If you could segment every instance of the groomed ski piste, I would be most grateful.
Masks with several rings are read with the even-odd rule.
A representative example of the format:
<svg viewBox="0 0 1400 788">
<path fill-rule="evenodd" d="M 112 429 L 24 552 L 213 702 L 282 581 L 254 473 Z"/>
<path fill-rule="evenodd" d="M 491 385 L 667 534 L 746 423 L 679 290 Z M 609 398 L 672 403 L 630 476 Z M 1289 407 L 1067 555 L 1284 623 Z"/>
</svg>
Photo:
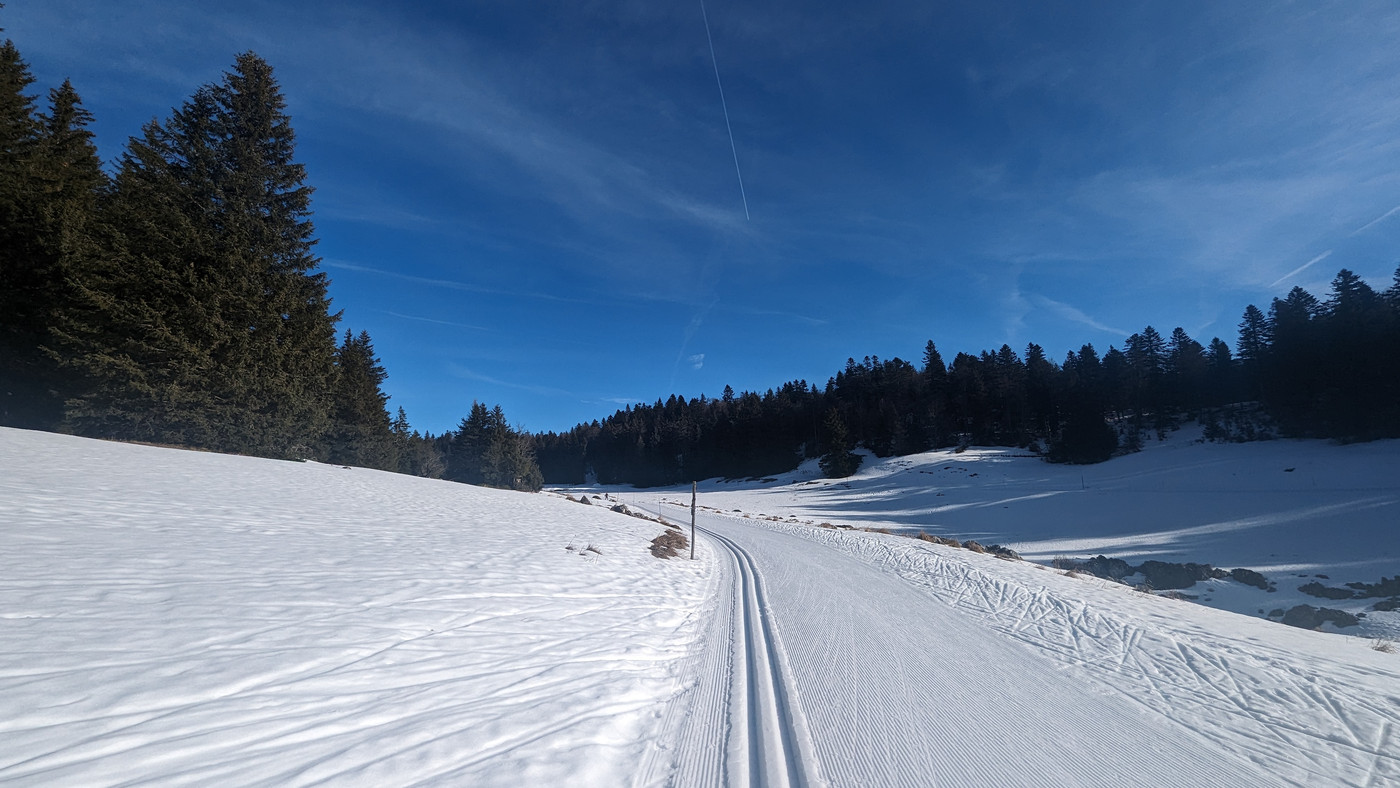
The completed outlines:
<svg viewBox="0 0 1400 788">
<path fill-rule="evenodd" d="M 696 558 L 654 559 L 646 549 L 663 525 L 609 510 L 618 503 L 689 527 L 689 490 L 578 489 L 531 496 L 329 465 L 261 460 L 0 429 L 0 782 L 9 785 L 388 785 L 581 786 L 938 785 L 1400 785 L 1400 654 L 1375 649 L 1400 632 L 1396 612 L 1369 610 L 1372 600 L 1322 601 L 1295 589 L 1313 580 L 1335 588 L 1400 574 L 1400 443 L 1347 446 L 1289 441 L 1216 447 L 1180 436 L 1095 467 L 1052 466 L 1007 450 L 973 449 L 875 461 L 849 480 L 819 480 L 810 468 L 767 480 L 702 482 Z M 1203 581 L 1186 601 L 1047 566 L 1055 557 L 1083 559 L 1101 552 L 1137 563 L 1147 557 L 1256 569 L 1278 587 L 1272 593 L 1227 579 Z M 1298 601 L 1367 613 L 1359 627 L 1313 632 L 1274 622 L 1258 611 Z M 907 538 L 914 530 L 1008 545 L 1030 560 L 1019 562 Z"/>
</svg>

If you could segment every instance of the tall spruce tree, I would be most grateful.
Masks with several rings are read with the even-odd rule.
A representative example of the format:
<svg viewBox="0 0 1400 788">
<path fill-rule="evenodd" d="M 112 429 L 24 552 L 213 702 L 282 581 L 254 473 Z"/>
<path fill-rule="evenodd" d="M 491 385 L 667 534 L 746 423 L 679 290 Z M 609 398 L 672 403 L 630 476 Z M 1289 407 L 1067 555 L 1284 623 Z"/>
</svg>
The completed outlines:
<svg viewBox="0 0 1400 788">
<path fill-rule="evenodd" d="M 35 238 L 26 286 L 11 318 L 26 324 L 33 340 L 31 365 L 33 390 L 30 426 L 53 429 L 61 422 L 63 400 L 75 387 L 68 370 L 61 365 L 61 354 L 53 330 L 73 305 L 73 282 L 81 279 L 98 253 L 96 215 L 97 196 L 107 183 L 89 126 L 93 118 L 68 80 L 50 92 L 49 112 L 39 116 L 41 129 L 34 160 L 33 230 Z"/>
<path fill-rule="evenodd" d="M 1167 404 L 1174 408 L 1193 412 L 1200 408 L 1205 400 L 1207 388 L 1207 364 L 1205 347 L 1190 337 L 1182 327 L 1175 327 L 1168 342 L 1165 370 L 1167 378 L 1166 394 Z"/>
<path fill-rule="evenodd" d="M 1313 416 L 1327 436 L 1349 440 L 1372 439 L 1393 434 L 1392 418 L 1400 408 L 1395 401 L 1395 393 L 1389 384 L 1394 364 L 1378 363 L 1379 358 L 1396 358 L 1388 353 L 1393 324 L 1383 297 L 1353 272 L 1344 268 L 1339 271 L 1331 284 L 1331 291 L 1317 320 L 1316 331 L 1321 348 L 1313 374 L 1319 381 L 1319 412 Z"/>
<path fill-rule="evenodd" d="M 67 415 L 70 428 L 83 433 L 157 440 L 272 456 L 305 455 L 320 443 L 329 423 L 337 315 L 330 314 L 326 276 L 317 269 L 305 169 L 293 160 L 294 136 L 271 66 L 252 53 L 244 53 L 221 82 L 201 88 L 164 123 L 150 122 L 124 153 L 103 217 L 111 228 L 111 247 L 79 288 L 82 307 L 63 329 L 69 354 L 91 382 L 87 390 L 71 400 Z"/>
<path fill-rule="evenodd" d="M 839 413 L 834 408 L 828 410 L 823 427 L 825 450 L 819 461 L 819 465 L 826 476 L 830 478 L 842 478 L 850 476 L 855 473 L 861 463 L 860 456 L 851 451 L 851 447 L 846 426 Z"/>
<path fill-rule="evenodd" d="M 40 126 L 35 114 L 35 99 L 26 92 L 34 80 L 17 47 L 8 38 L 0 47 L 0 424 L 26 426 L 33 417 L 30 404 L 43 388 L 35 384 L 37 353 L 34 320 L 28 307 L 38 256 L 34 200 L 37 190 L 33 171 Z"/>
<path fill-rule="evenodd" d="M 1238 327 L 1239 332 L 1236 347 L 1241 372 L 1243 395 L 1251 401 L 1261 398 L 1264 375 L 1264 369 L 1271 341 L 1269 322 L 1262 311 L 1251 303 L 1246 308 Z"/>
<path fill-rule="evenodd" d="M 396 438 L 386 407 L 389 398 L 380 388 L 388 375 L 374 352 L 370 335 L 363 330 L 357 337 L 347 330 L 335 356 L 336 373 L 330 430 L 327 437 L 328 459 L 333 463 L 397 471 L 399 464 L 400 442 Z M 403 410 L 399 409 L 405 437 L 407 425 Z"/>
<path fill-rule="evenodd" d="M 1206 356 L 1208 404 L 1214 406 L 1235 402 L 1238 396 L 1238 390 L 1235 373 L 1236 369 L 1229 345 L 1218 336 L 1211 340 Z"/>
<path fill-rule="evenodd" d="M 496 426 L 492 410 L 483 403 L 473 401 L 469 414 L 461 423 L 457 431 L 450 436 L 450 444 L 447 452 L 445 479 L 475 485 L 485 484 L 484 460 L 487 449 Z"/>
</svg>

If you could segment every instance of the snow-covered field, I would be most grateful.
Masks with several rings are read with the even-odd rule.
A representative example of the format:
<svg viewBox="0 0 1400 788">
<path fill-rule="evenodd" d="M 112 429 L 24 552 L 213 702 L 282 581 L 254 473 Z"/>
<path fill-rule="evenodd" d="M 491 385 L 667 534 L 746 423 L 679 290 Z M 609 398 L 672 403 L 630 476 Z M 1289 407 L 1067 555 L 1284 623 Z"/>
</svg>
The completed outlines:
<svg viewBox="0 0 1400 788">
<path fill-rule="evenodd" d="M 1296 574 L 1330 574 L 1329 586 L 1397 574 L 1397 442 L 1344 447 L 1303 442 L 1209 447 L 1176 440 L 1100 466 L 1067 468 L 985 449 L 872 462 L 855 478 L 831 483 L 802 471 L 767 482 L 702 484 L 698 561 L 654 559 L 646 549 L 660 525 L 549 495 L 507 493 L 356 469 L 205 454 L 0 429 L 0 783 L 23 785 L 987 785 L 1400 785 L 1400 654 L 1375 651 L 1369 638 L 1291 628 L 1260 618 L 1137 592 L 1121 584 L 896 536 L 819 527 L 823 523 L 925 530 L 1010 545 L 1036 560 L 1103 553 L 1256 568 L 1277 582 L 1276 594 L 1215 580 L 1193 591 L 1218 608 L 1238 594 L 1343 606 L 1294 592 Z M 689 490 L 587 490 L 684 523 Z M 1367 634 L 1395 632 L 1394 613 L 1368 613 Z"/>
<path fill-rule="evenodd" d="M 702 481 L 702 505 L 756 519 L 775 517 L 791 522 L 836 524 L 908 533 L 919 531 L 1010 547 L 1029 560 L 1047 564 L 1057 557 L 1084 559 L 1103 554 L 1137 564 L 1148 559 L 1257 570 L 1277 586 L 1271 593 L 1229 580 L 1208 580 L 1184 591 L 1206 605 L 1256 616 L 1302 604 L 1366 614 L 1360 626 L 1343 630 L 1354 635 L 1400 639 L 1400 613 L 1370 610 L 1379 599 L 1333 600 L 1304 594 L 1297 587 L 1314 582 L 1335 588 L 1400 576 L 1400 440 L 1341 446 L 1322 441 L 1276 441 L 1241 444 L 1203 444 L 1185 428 L 1162 442 L 1149 442 L 1144 451 L 1092 466 L 1053 465 L 1015 449 L 973 448 L 963 452 L 945 451 L 881 460 L 867 454 L 859 472 L 848 480 L 823 480 L 814 460 L 796 472 L 760 482 Z M 643 500 L 688 502 L 689 489 L 643 494 Z"/>
<path fill-rule="evenodd" d="M 0 429 L 0 777 L 4 785 L 86 786 L 158 783 L 178 785 L 626 785 L 651 746 L 657 710 L 675 692 L 710 582 L 706 564 L 655 560 L 646 550 L 660 526 L 547 496 L 516 494 L 365 470 L 197 453 Z"/>
</svg>

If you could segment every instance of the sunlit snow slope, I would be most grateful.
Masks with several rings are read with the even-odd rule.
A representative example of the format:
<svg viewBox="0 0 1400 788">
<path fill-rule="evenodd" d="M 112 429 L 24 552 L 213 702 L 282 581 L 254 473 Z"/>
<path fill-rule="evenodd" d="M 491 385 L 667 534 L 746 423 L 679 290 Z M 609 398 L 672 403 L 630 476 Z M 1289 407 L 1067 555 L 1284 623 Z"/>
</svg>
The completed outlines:
<svg viewBox="0 0 1400 788">
<path fill-rule="evenodd" d="M 657 561 L 646 552 L 657 525 L 545 495 L 513 494 L 366 470 L 197 453 L 0 429 L 0 783 L 8 785 L 535 785 L 628 785 L 652 742 L 662 702 L 676 692 L 710 578 L 704 562 Z"/>
<path fill-rule="evenodd" d="M 1323 441 L 1280 440 L 1243 444 L 1208 444 L 1184 428 L 1164 441 L 1150 441 L 1143 451 L 1091 466 L 1053 465 L 1020 449 L 974 448 L 963 452 L 943 451 L 880 460 L 867 455 L 860 471 L 851 479 L 823 480 L 813 461 L 794 473 L 765 480 L 701 482 L 702 505 L 754 519 L 776 517 L 786 521 L 929 533 L 1009 546 L 1031 560 L 1048 563 L 1058 556 L 1082 560 L 1102 553 L 1138 564 L 1145 560 L 1206 563 L 1227 569 L 1245 568 L 1261 572 L 1276 588 L 1270 593 L 1230 580 L 1209 580 L 1185 591 L 1199 603 L 1256 616 L 1302 604 L 1366 614 L 1360 626 L 1344 630 L 1352 634 L 1400 640 L 1400 612 L 1371 609 L 1384 598 L 1323 599 L 1298 590 L 1311 583 L 1336 588 L 1400 576 L 1400 440 L 1341 446 Z M 642 494 L 642 500 L 681 499 L 674 491 Z"/>
</svg>

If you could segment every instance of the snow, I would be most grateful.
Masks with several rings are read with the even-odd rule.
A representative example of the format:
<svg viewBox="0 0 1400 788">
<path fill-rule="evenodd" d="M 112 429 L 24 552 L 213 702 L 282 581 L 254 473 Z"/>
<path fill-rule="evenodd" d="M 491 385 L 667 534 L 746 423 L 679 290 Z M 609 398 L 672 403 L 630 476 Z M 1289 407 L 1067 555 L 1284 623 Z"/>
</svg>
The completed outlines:
<svg viewBox="0 0 1400 788">
<path fill-rule="evenodd" d="M 11 430 L 0 434 L 0 703 L 0 781 L 8 785 L 102 785 L 150 782 L 173 785 L 447 784 L 616 786 L 626 784 L 648 748 L 658 709 L 674 692 L 709 589 L 705 563 L 655 560 L 646 549 L 661 526 L 550 496 L 508 493 L 366 470 L 179 451 Z"/>
<path fill-rule="evenodd" d="M 724 538 L 711 549 L 739 552 L 763 581 L 779 671 L 795 689 L 789 726 L 809 737 L 809 778 L 834 785 L 1387 785 L 1400 779 L 1395 723 L 1400 712 L 1400 661 L 1359 639 L 1306 631 L 1141 593 L 1095 578 L 1072 579 L 1048 569 L 892 536 L 846 532 L 785 523 L 755 523 L 710 512 L 701 524 Z"/>
<path fill-rule="evenodd" d="M 1349 582 L 1372 583 L 1400 572 L 1400 440 L 1341 446 L 1323 441 L 1280 440 L 1242 444 L 1206 444 L 1185 428 L 1162 442 L 1151 441 L 1143 451 L 1091 466 L 1053 465 L 1018 449 L 974 448 L 961 452 L 949 450 L 881 460 L 867 454 L 858 474 L 845 480 L 822 479 L 814 461 L 765 483 L 712 480 L 701 484 L 704 504 L 721 511 L 739 510 L 750 517 L 929 533 L 1011 547 L 1027 559 L 1049 564 L 1058 556 L 1080 559 L 1104 554 L 1138 564 L 1144 560 L 1207 563 L 1217 567 L 1253 569 L 1277 584 L 1272 594 L 1231 580 L 1206 581 L 1184 591 L 1203 604 L 1255 616 L 1301 604 L 1367 614 L 1360 627 L 1347 629 L 1350 634 L 1400 640 L 1400 612 L 1369 611 L 1376 599 L 1324 600 L 1296 590 L 1311 581 L 1338 588 Z"/>
<path fill-rule="evenodd" d="M 1294 592 L 1296 574 L 1329 574 L 1328 586 L 1397 574 L 1397 442 L 1341 447 L 1303 441 L 1218 447 L 1174 439 L 1096 467 L 1053 466 L 1000 449 L 868 461 L 852 480 L 819 480 L 811 467 L 768 481 L 702 483 L 698 560 L 655 560 L 646 549 L 661 525 L 547 494 L 523 495 L 350 468 L 231 457 L 0 429 L 0 782 L 19 785 L 75 784 L 752 786 L 769 785 L 1379 785 L 1400 783 L 1400 654 L 1376 652 L 1369 637 L 1396 631 L 1394 614 L 1368 612 L 1362 637 L 1289 628 L 1257 615 L 1265 599 L 1342 607 Z M 1224 580 L 1191 590 L 1214 607 L 1145 594 L 1118 583 L 885 534 L 820 527 L 820 523 L 936 532 L 1008 544 L 1043 563 L 1060 554 L 1203 561 L 1264 571 L 1280 588 L 1274 595 Z M 689 490 L 586 489 L 683 523 L 689 519 Z"/>
</svg>

